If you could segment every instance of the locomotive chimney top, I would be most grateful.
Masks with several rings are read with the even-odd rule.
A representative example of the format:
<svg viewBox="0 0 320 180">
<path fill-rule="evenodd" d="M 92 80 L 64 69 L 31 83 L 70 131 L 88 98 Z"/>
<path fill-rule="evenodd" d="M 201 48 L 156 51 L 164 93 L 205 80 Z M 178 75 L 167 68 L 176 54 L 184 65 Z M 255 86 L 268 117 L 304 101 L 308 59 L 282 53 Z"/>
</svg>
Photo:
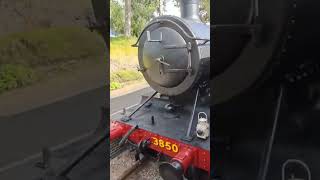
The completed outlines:
<svg viewBox="0 0 320 180">
<path fill-rule="evenodd" d="M 197 21 L 201 21 L 199 15 L 199 0 L 180 0 L 181 13 L 181 17 L 185 19 Z"/>
</svg>

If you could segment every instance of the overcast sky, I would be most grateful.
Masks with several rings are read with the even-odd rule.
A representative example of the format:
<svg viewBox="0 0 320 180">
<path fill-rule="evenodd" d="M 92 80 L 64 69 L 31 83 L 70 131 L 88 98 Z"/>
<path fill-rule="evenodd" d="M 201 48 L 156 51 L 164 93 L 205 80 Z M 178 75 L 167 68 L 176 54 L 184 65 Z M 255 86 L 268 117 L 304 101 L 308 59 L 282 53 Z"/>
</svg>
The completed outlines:
<svg viewBox="0 0 320 180">
<path fill-rule="evenodd" d="M 172 0 L 167 0 L 166 8 L 165 13 L 167 15 L 174 15 L 180 17 L 180 10 L 179 8 L 174 6 L 174 1 Z"/>
<path fill-rule="evenodd" d="M 166 8 L 164 14 L 167 15 L 172 15 L 180 17 L 180 10 L 179 8 L 174 6 L 174 0 L 166 0 L 167 4 L 166 3 Z M 117 0 L 119 3 L 123 5 L 124 0 Z"/>
</svg>

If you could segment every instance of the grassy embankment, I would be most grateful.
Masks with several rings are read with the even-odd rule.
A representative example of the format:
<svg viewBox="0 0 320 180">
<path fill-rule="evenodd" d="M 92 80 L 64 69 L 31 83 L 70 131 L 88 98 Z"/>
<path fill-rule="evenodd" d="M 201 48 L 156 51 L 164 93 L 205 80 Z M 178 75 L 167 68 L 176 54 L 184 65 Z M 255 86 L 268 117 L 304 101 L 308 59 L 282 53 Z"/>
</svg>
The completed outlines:
<svg viewBox="0 0 320 180">
<path fill-rule="evenodd" d="M 138 59 L 137 55 L 138 53 L 138 49 L 130 46 L 135 43 L 137 39 L 135 38 L 115 37 L 117 38 L 111 38 L 110 41 L 110 59 L 111 57 L 110 66 L 111 71 L 110 74 L 110 89 L 113 90 L 118 89 L 122 87 L 131 82 L 139 81 L 143 79 L 143 77 L 141 73 L 137 71 Z"/>
<path fill-rule="evenodd" d="M 96 58 L 102 56 L 105 51 L 103 42 L 99 36 L 95 33 L 93 33 L 84 28 L 65 27 L 62 28 L 36 29 L 32 31 L 12 34 L 0 38 L 0 93 L 13 89 L 23 87 L 29 85 L 46 78 L 47 74 L 51 71 L 59 72 L 65 70 L 69 67 L 70 64 L 74 64 L 86 59 L 95 60 L 101 60 L 101 58 Z"/>
</svg>

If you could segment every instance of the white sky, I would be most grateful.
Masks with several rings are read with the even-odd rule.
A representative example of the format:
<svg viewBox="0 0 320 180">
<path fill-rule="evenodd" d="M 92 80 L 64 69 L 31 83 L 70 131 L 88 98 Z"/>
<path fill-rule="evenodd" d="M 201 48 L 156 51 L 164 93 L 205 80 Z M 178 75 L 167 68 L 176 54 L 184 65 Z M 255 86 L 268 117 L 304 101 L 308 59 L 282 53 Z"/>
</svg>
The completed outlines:
<svg viewBox="0 0 320 180">
<path fill-rule="evenodd" d="M 180 17 L 180 9 L 178 7 L 174 6 L 174 1 L 172 0 L 167 0 L 167 2 L 165 12 L 166 15 L 172 15 Z"/>
<path fill-rule="evenodd" d="M 180 17 L 180 9 L 178 7 L 174 6 L 174 1 L 172 0 L 166 0 L 166 8 L 164 14 L 167 15 L 172 15 Z M 121 0 L 117 0 L 119 3 L 123 5 L 123 2 L 125 1 Z"/>
</svg>

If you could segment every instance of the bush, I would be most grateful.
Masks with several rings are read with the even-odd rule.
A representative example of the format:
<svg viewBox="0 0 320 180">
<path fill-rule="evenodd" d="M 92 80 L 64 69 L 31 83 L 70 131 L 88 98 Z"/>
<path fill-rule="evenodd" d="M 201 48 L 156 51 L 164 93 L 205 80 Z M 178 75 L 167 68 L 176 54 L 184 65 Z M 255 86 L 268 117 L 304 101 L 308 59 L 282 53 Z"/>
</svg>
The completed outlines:
<svg viewBox="0 0 320 180">
<path fill-rule="evenodd" d="M 105 55 L 105 45 L 100 36 L 96 33 L 91 32 L 85 28 L 71 27 L 58 27 L 53 28 L 46 28 L 34 29 L 33 31 L 21 32 L 8 35 L 4 37 L 0 37 L 0 64 L 21 64 L 34 67 L 36 66 L 56 64 L 73 60 L 80 60 L 89 57 L 99 57 Z"/>
<path fill-rule="evenodd" d="M 121 88 L 122 86 L 120 83 L 116 82 L 111 82 L 110 85 L 110 90 L 115 90 Z"/>
<path fill-rule="evenodd" d="M 110 90 L 114 90 L 117 89 L 122 88 L 124 84 L 128 82 L 133 81 L 139 80 L 143 78 L 142 74 L 135 70 L 121 70 L 113 73 L 111 73 L 110 80 Z"/>
<path fill-rule="evenodd" d="M 110 78 L 111 82 L 115 82 L 122 83 L 130 81 L 133 81 L 138 80 L 143 78 L 142 74 L 135 70 L 122 70 L 112 73 Z"/>
<path fill-rule="evenodd" d="M 7 65 L 1 65 L 0 68 L 0 93 L 8 90 L 16 88 L 23 87 L 32 83 L 37 80 L 36 76 L 33 70 L 32 69 L 25 66 L 19 65 L 5 64 Z"/>
</svg>

